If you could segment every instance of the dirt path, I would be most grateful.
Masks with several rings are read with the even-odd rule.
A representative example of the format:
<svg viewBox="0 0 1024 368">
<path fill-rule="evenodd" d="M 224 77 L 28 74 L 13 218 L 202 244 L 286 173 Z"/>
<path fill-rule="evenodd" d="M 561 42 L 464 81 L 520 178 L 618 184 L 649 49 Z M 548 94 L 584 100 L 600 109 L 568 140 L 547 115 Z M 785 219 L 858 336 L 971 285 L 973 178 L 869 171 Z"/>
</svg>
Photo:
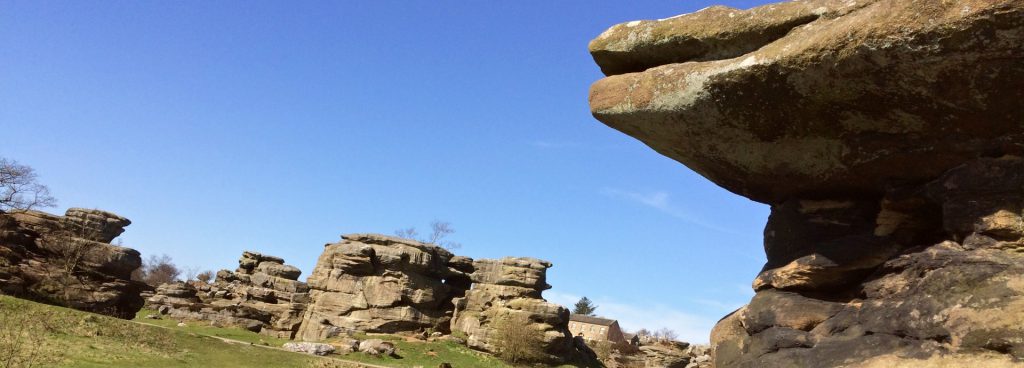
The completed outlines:
<svg viewBox="0 0 1024 368">
<path fill-rule="evenodd" d="M 305 354 L 303 353 L 292 352 L 279 347 L 255 344 L 249 342 L 238 340 L 217 336 L 201 334 L 193 332 L 188 332 L 197 335 L 216 339 L 229 344 L 239 344 L 280 351 L 297 354 Z M 391 367 L 366 363 L 340 358 L 328 356 L 324 356 L 319 358 L 332 360 L 350 364 L 358 368 L 395 368 Z M 141 321 L 137 321 L 131 320 L 130 322 L 142 325 L 160 328 L 175 331 L 187 332 L 170 327 L 146 323 Z"/>
</svg>

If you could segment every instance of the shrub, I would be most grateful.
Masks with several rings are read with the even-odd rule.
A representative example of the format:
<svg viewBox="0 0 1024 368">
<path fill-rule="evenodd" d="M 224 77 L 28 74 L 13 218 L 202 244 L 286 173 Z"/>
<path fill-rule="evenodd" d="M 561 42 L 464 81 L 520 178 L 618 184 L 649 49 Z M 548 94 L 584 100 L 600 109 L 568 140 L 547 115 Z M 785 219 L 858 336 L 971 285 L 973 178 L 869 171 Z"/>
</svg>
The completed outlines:
<svg viewBox="0 0 1024 368">
<path fill-rule="evenodd" d="M 517 364 L 540 361 L 545 358 L 543 332 L 535 328 L 533 324 L 525 314 L 514 314 L 501 317 L 495 322 L 495 334 L 491 342 L 496 349 L 496 355 L 507 362 Z"/>
</svg>

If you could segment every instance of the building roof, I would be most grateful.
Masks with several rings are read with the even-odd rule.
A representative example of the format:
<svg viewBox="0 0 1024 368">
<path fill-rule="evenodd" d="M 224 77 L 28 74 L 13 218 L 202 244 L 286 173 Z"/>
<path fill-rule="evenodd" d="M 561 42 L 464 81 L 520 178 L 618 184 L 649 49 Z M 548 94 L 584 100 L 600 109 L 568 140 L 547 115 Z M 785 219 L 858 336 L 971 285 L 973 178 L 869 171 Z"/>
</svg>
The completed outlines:
<svg viewBox="0 0 1024 368">
<path fill-rule="evenodd" d="M 637 335 L 634 333 L 623 333 L 625 339 L 628 340 L 632 340 Z"/>
<path fill-rule="evenodd" d="M 590 324 L 605 326 L 609 326 L 617 322 L 614 320 L 596 317 L 589 316 L 580 314 L 571 314 L 570 321 L 580 322 Z"/>
</svg>

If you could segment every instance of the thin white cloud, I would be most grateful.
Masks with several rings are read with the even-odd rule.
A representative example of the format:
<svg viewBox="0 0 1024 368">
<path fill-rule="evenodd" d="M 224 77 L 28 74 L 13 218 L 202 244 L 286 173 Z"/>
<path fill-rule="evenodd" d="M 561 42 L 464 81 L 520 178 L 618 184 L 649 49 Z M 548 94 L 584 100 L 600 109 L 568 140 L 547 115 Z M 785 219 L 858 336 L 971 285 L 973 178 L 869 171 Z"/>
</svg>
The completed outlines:
<svg viewBox="0 0 1024 368">
<path fill-rule="evenodd" d="M 725 233 L 735 234 L 735 231 L 717 225 L 706 221 L 688 211 L 673 205 L 670 201 L 670 194 L 663 191 L 657 191 L 645 193 L 621 190 L 610 188 L 602 188 L 601 193 L 611 197 L 624 199 L 656 209 L 666 214 L 694 225 Z"/>
<path fill-rule="evenodd" d="M 621 327 L 629 331 L 635 331 L 641 328 L 652 330 L 667 328 L 677 332 L 679 340 L 697 344 L 708 344 L 711 330 L 719 317 L 703 317 L 660 304 L 644 305 L 628 304 L 602 297 L 592 299 L 598 307 L 596 314 L 603 317 L 618 320 Z M 549 290 L 544 293 L 544 297 L 549 301 L 571 308 L 580 298 L 576 295 Z"/>
</svg>

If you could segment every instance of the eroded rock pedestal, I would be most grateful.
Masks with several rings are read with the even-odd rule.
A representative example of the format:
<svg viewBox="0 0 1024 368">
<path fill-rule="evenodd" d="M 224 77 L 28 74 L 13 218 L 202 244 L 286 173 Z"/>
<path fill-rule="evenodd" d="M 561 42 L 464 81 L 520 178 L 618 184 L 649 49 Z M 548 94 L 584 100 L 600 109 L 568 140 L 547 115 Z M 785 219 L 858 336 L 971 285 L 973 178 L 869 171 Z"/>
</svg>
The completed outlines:
<svg viewBox="0 0 1024 368">
<path fill-rule="evenodd" d="M 342 242 L 326 245 L 309 279 L 311 302 L 306 312 L 299 336 L 308 341 L 320 340 L 351 331 L 391 333 L 429 328 L 447 332 L 451 316 L 451 300 L 462 295 L 469 286 L 468 267 L 472 264 L 470 259 L 456 256 L 441 247 L 401 238 L 372 234 L 351 234 L 342 236 Z"/>
<path fill-rule="evenodd" d="M 307 284 L 297 280 L 301 270 L 284 263 L 282 258 L 245 251 L 239 261 L 239 266 L 236 271 L 222 270 L 217 273 L 215 281 L 211 284 L 195 282 L 186 283 L 182 282 L 161 285 L 148 301 L 148 306 L 174 318 L 186 320 L 208 321 L 217 326 L 237 326 L 267 335 L 282 338 L 293 338 L 298 330 L 309 298 Z"/>
<path fill-rule="evenodd" d="M 520 328 L 532 328 L 543 331 L 543 345 L 549 362 L 563 361 L 574 356 L 575 350 L 571 333 L 568 331 L 569 311 L 563 306 L 547 302 L 541 298 L 541 292 L 552 287 L 546 283 L 546 270 L 552 266 L 549 262 L 531 258 L 508 258 L 498 260 L 482 259 L 473 262 L 472 289 L 465 292 L 465 296 L 454 300 L 455 314 L 451 329 L 466 334 L 468 346 L 485 351 L 495 352 L 498 321 L 515 316 L 523 317 L 533 323 Z"/>
<path fill-rule="evenodd" d="M 1024 360 L 1024 274 L 1022 206 L 1024 188 L 1024 108 L 1024 2 L 1007 0 L 899 1 L 845 1 L 811 0 L 775 4 L 747 10 L 715 7 L 669 19 L 631 22 L 614 26 L 590 43 L 592 55 L 608 76 L 592 86 L 590 100 L 594 117 L 632 136 L 731 191 L 772 206 L 764 241 L 768 262 L 753 284 L 757 292 L 751 303 L 723 319 L 711 335 L 716 367 L 775 367 L 1008 366 Z"/>
<path fill-rule="evenodd" d="M 110 212 L 77 208 L 70 208 L 63 217 L 37 211 L 6 213 L 0 212 L 0 291 L 6 294 L 124 318 L 133 318 L 144 302 L 138 293 L 147 287 L 143 283 L 130 280 L 131 272 L 141 266 L 141 256 L 136 250 L 108 244 L 121 234 L 131 221 Z"/>
</svg>

